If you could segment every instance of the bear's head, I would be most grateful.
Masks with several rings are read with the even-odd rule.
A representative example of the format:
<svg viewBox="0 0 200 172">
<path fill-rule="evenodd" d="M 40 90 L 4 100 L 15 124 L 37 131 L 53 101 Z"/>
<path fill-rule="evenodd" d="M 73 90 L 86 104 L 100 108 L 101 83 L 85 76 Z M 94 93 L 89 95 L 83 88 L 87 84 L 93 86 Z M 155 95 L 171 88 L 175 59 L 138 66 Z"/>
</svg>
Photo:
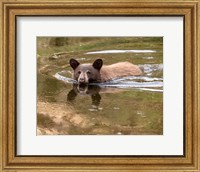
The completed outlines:
<svg viewBox="0 0 200 172">
<path fill-rule="evenodd" d="M 74 72 L 73 76 L 76 81 L 78 81 L 78 84 L 88 84 L 94 82 L 101 82 L 101 79 L 100 70 L 103 64 L 103 63 L 102 59 L 99 59 L 95 60 L 93 64 L 81 64 L 76 60 L 71 58 L 69 62 L 71 67 L 73 68 Z"/>
</svg>

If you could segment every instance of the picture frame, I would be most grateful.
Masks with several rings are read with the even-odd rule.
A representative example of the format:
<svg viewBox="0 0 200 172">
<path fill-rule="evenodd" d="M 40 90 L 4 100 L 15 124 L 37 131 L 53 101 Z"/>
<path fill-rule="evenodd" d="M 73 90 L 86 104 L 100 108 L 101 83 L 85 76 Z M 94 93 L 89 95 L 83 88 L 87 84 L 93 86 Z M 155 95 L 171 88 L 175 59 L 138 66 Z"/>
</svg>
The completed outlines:
<svg viewBox="0 0 200 172">
<path fill-rule="evenodd" d="M 1 140 L 0 147 L 1 158 L 0 169 L 5 172 L 10 171 L 85 171 L 170 171 L 200 171 L 200 162 L 199 164 L 200 148 L 199 144 L 200 140 L 199 132 L 200 134 L 199 97 L 199 45 L 200 41 L 199 36 L 199 1 L 184 1 L 180 0 L 170 1 L 165 1 L 155 0 L 151 1 L 145 0 L 141 1 L 129 0 L 121 2 L 116 0 L 104 1 L 95 0 L 91 1 L 46 0 L 42 1 L 36 0 L 4 0 L 0 2 L 1 16 L 1 40 L 1 60 L 0 64 L 1 68 L 1 88 L 0 97 L 1 103 L 0 126 L 0 136 Z M 16 109 L 17 94 L 16 83 L 16 16 L 103 16 L 168 16 L 184 16 L 184 111 L 184 156 L 178 156 L 174 155 L 170 156 L 111 156 L 31 156 L 18 156 L 16 153 L 16 122 L 17 118 Z"/>
</svg>

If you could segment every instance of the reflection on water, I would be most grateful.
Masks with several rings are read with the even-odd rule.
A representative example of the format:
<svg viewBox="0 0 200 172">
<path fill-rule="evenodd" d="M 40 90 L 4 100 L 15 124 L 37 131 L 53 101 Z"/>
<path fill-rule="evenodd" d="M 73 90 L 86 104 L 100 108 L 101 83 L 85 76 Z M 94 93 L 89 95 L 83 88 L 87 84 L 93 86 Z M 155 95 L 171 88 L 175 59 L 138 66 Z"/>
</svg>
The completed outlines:
<svg viewBox="0 0 200 172">
<path fill-rule="evenodd" d="M 78 94 L 80 94 L 84 96 L 85 95 L 90 95 L 91 97 L 91 105 L 95 106 L 99 106 L 101 98 L 100 94 L 99 93 L 101 89 L 98 85 L 81 85 L 73 84 L 73 89 L 69 91 L 68 95 L 67 96 L 67 100 L 72 103 L 73 103 L 73 102 Z"/>
<path fill-rule="evenodd" d="M 38 75 L 37 120 L 37 135 L 64 135 L 68 134 L 73 135 L 97 134 L 102 135 L 126 135 L 153 135 L 151 134 L 159 135 L 163 133 L 163 70 L 162 47 L 162 38 L 148 38 L 136 37 L 134 38 L 89 38 L 85 39 L 81 38 L 68 38 L 66 47 L 64 41 L 61 47 L 53 45 L 50 50 L 48 46 L 41 46 L 46 44 L 47 38 L 38 38 Z M 128 61 L 139 66 L 143 72 L 143 76 L 129 76 L 121 78 L 115 78 L 104 83 L 93 83 L 89 85 L 78 85 L 76 81 L 72 78 L 72 70 L 68 63 L 70 58 L 74 58 L 78 60 L 82 63 L 91 63 L 97 58 L 102 58 L 105 64 L 111 64 L 122 61 Z"/>
</svg>

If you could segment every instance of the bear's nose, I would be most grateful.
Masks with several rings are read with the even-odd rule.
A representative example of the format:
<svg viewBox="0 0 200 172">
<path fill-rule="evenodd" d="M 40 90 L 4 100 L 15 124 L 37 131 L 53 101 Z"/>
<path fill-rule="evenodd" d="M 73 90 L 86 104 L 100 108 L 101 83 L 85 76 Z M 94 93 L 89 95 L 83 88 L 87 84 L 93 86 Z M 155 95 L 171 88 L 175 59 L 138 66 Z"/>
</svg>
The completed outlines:
<svg viewBox="0 0 200 172">
<path fill-rule="evenodd" d="M 79 82 L 83 83 L 85 81 L 84 78 L 80 78 L 79 81 Z"/>
</svg>

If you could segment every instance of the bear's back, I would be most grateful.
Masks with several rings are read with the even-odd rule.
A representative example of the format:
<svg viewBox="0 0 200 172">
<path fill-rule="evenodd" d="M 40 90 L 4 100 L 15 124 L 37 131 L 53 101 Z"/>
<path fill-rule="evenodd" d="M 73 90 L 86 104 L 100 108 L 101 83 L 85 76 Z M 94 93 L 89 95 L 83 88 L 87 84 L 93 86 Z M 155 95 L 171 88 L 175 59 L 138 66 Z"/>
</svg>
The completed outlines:
<svg viewBox="0 0 200 172">
<path fill-rule="evenodd" d="M 142 72 L 138 66 L 136 65 L 131 64 L 133 63 L 127 62 L 118 62 L 120 63 L 116 63 L 111 65 L 103 65 L 103 66 L 100 71 L 101 77 L 101 82 L 104 82 L 110 80 L 114 78 L 118 78 L 128 76 L 134 76 L 141 75 L 142 73 Z"/>
</svg>

